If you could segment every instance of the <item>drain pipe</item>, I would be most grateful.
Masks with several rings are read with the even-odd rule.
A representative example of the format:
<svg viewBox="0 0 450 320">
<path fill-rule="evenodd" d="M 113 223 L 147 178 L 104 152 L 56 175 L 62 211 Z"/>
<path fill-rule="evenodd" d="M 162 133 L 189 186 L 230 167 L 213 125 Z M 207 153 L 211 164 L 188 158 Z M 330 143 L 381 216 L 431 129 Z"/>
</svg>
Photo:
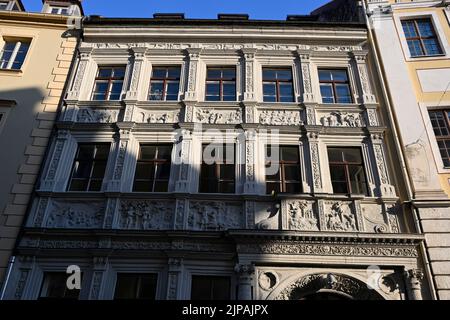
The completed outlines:
<svg viewBox="0 0 450 320">
<path fill-rule="evenodd" d="M 387 88 L 387 83 L 383 69 L 380 64 L 379 47 L 368 18 L 368 13 L 366 0 L 361 1 L 364 17 L 367 26 L 369 42 L 372 47 L 372 50 L 375 58 L 374 63 L 379 74 L 379 79 L 381 83 L 381 88 L 387 111 L 388 118 L 391 126 L 396 149 L 398 154 L 406 188 L 408 200 L 402 203 L 409 203 L 412 210 L 415 225 L 418 233 L 423 234 L 422 226 L 415 207 L 412 203 L 414 196 L 413 196 L 411 176 L 409 174 L 401 142 L 401 138 L 398 133 L 397 126 L 396 127 L 397 122 L 392 108 L 390 95 Z M 427 250 L 423 241 L 420 244 L 420 248 L 425 264 L 425 272 L 429 280 L 430 292 L 433 300 L 437 300 L 434 278 L 432 274 Z"/>
<path fill-rule="evenodd" d="M 14 256 L 13 255 L 10 259 L 6 276 L 4 283 L 3 283 L 1 292 L 0 296 L 0 300 L 4 300 L 4 299 L 6 292 L 7 284 L 9 283 L 9 279 L 11 275 L 13 267 L 16 257 Z"/>
</svg>

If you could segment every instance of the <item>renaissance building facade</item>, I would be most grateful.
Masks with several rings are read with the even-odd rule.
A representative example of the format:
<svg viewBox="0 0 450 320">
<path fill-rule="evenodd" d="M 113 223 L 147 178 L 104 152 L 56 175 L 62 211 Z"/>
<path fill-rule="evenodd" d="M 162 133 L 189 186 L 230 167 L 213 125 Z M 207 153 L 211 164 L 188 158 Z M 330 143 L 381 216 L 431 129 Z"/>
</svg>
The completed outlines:
<svg viewBox="0 0 450 320">
<path fill-rule="evenodd" d="M 57 124 L 57 128 L 16 253 L 5 290 L 5 299 L 77 298 L 93 300 L 123 298 L 162 299 L 379 299 L 400 300 L 432 298 L 432 294 L 422 236 L 417 229 L 400 163 L 394 127 L 387 112 L 364 23 L 325 22 L 318 16 L 289 16 L 286 21 L 253 21 L 244 15 L 219 15 L 218 20 L 198 20 L 165 14 L 149 19 L 123 19 L 90 17 L 85 20 L 77 63 Z M 81 290 L 66 289 L 67 269 L 80 270 Z M 209 153 L 216 161 L 206 161 Z"/>
</svg>

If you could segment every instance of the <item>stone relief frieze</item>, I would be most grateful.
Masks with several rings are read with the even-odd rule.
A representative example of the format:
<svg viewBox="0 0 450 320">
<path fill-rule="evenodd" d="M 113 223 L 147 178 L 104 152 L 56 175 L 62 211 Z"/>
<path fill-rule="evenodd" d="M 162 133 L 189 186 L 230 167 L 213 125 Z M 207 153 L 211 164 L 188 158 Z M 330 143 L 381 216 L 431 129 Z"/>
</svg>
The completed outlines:
<svg viewBox="0 0 450 320">
<path fill-rule="evenodd" d="M 322 126 L 337 127 L 361 127 L 365 126 L 365 122 L 363 117 L 361 114 L 355 113 L 343 112 L 335 111 L 328 114 L 320 116 L 320 123 Z"/>
<path fill-rule="evenodd" d="M 241 110 L 237 109 L 227 110 L 221 109 L 223 110 L 213 109 L 197 109 L 196 116 L 196 121 L 200 123 L 209 124 L 238 124 L 242 123 L 242 114 Z"/>
<path fill-rule="evenodd" d="M 313 209 L 313 202 L 292 200 L 288 201 L 284 204 L 287 216 L 288 224 L 288 228 L 291 230 L 314 231 L 319 231 L 318 219 Z"/>
<path fill-rule="evenodd" d="M 236 229 L 243 228 L 244 224 L 243 225 L 244 218 L 242 205 L 227 204 L 227 203 L 220 201 L 191 201 L 189 205 L 188 224 L 188 229 L 193 230 L 217 230 Z"/>
<path fill-rule="evenodd" d="M 301 119 L 300 111 L 276 110 L 265 110 L 260 112 L 259 116 L 259 120 L 261 124 L 268 125 L 277 125 L 296 126 L 304 124 Z"/>
<path fill-rule="evenodd" d="M 165 112 L 167 111 L 152 111 L 136 110 L 133 115 L 133 121 L 137 123 L 161 124 L 170 123 L 179 123 L 180 111 Z"/>
<path fill-rule="evenodd" d="M 389 232 L 388 227 L 385 220 L 382 206 L 375 204 L 366 204 L 361 206 L 362 216 L 364 222 L 365 228 L 367 232 L 385 233 Z"/>
<path fill-rule="evenodd" d="M 132 43 L 90 43 L 86 42 L 81 44 L 81 48 L 106 49 L 120 49 L 143 48 L 165 50 L 182 50 L 194 48 L 209 50 L 239 50 L 249 48 L 266 51 L 288 51 L 305 50 L 321 52 L 345 52 L 360 51 L 364 49 L 360 46 L 345 46 L 331 45 L 327 46 L 313 45 L 278 44 L 269 43 L 265 44 L 255 43 L 194 43 L 167 43 L 163 42 L 157 43 L 148 43 L 144 42 Z"/>
<path fill-rule="evenodd" d="M 172 229 L 173 220 L 173 216 L 175 209 L 173 202 L 154 200 L 156 201 L 145 200 L 133 201 L 129 200 L 122 202 L 120 212 L 120 221 L 119 225 L 121 229 L 136 230 L 159 230 Z"/>
<path fill-rule="evenodd" d="M 83 108 L 78 111 L 77 118 L 77 122 L 84 123 L 112 123 L 117 122 L 119 113 L 119 110 L 98 109 L 88 108 Z"/>
<path fill-rule="evenodd" d="M 325 202 L 324 210 L 326 229 L 332 231 L 342 231 L 346 232 L 357 231 L 357 225 L 356 216 L 354 212 L 352 211 L 351 204 L 347 202 L 331 202 Z"/>
<path fill-rule="evenodd" d="M 85 229 L 98 228 L 102 228 L 105 209 L 105 202 L 67 201 L 52 201 L 48 210 L 48 216 L 46 220 L 46 227 L 51 228 L 81 228 Z"/>
</svg>

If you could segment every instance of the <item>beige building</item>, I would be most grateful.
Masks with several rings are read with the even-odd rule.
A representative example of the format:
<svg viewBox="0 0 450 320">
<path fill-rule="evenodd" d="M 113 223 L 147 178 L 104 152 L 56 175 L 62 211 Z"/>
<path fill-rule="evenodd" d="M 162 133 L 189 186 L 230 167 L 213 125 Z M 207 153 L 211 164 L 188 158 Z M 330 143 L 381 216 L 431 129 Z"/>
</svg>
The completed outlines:
<svg viewBox="0 0 450 320">
<path fill-rule="evenodd" d="M 26 13 L 20 0 L 0 0 L 0 173 L 0 288 L 3 283 L 12 251 L 27 208 L 53 126 L 58 110 L 58 106 L 72 62 L 77 42 L 76 32 L 68 32 L 68 21 L 77 21 L 73 18 L 82 14 L 81 8 L 77 1 L 44 1 L 43 13 Z"/>
</svg>

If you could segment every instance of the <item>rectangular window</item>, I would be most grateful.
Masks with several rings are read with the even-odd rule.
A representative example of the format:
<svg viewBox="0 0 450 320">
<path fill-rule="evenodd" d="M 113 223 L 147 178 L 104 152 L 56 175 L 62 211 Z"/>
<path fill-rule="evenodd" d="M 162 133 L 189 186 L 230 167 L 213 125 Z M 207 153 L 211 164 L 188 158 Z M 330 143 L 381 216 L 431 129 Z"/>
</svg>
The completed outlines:
<svg viewBox="0 0 450 320">
<path fill-rule="evenodd" d="M 133 191 L 140 192 L 167 192 L 169 183 L 171 167 L 171 163 L 172 145 L 141 145 L 136 167 Z"/>
<path fill-rule="evenodd" d="M 0 69 L 20 70 L 24 62 L 30 46 L 30 41 L 5 41 L 4 46 L 1 52 L 0 61 Z"/>
<path fill-rule="evenodd" d="M 294 102 L 293 77 L 291 68 L 263 68 L 263 88 L 264 102 Z"/>
<path fill-rule="evenodd" d="M 120 100 L 124 82 L 125 72 L 125 66 L 119 66 L 117 67 L 99 67 L 95 83 L 93 95 L 93 100 Z"/>
<path fill-rule="evenodd" d="M 328 152 L 330 171 L 333 189 L 334 194 L 360 194 L 367 195 L 368 189 L 361 150 L 360 148 L 336 148 L 328 148 Z"/>
<path fill-rule="evenodd" d="M 206 88 L 206 101 L 236 101 L 236 69 L 231 67 L 207 67 Z"/>
<path fill-rule="evenodd" d="M 319 71 L 319 75 L 320 89 L 323 103 L 344 103 L 344 104 L 353 102 L 351 94 L 350 85 L 348 74 L 346 70 L 332 69 L 323 69 Z"/>
<path fill-rule="evenodd" d="M 69 187 L 69 191 L 101 191 L 103 181 L 107 164 L 110 148 L 110 144 L 81 144 L 78 149 L 74 163 Z"/>
<path fill-rule="evenodd" d="M 231 300 L 230 292 L 231 282 L 229 277 L 209 276 L 192 276 L 191 293 L 191 300 Z"/>
<path fill-rule="evenodd" d="M 443 52 L 436 33 L 432 22 L 430 18 L 422 18 L 416 19 L 403 20 L 402 23 L 403 30 L 407 41 L 411 56 L 414 57 L 431 56 L 443 54 Z"/>
<path fill-rule="evenodd" d="M 299 146 L 281 146 L 277 147 L 267 146 L 266 153 L 267 156 L 266 161 L 266 194 L 272 194 L 272 192 L 279 193 L 284 193 L 297 194 L 302 192 L 300 168 Z M 273 155 L 272 151 L 278 151 L 278 155 Z"/>
<path fill-rule="evenodd" d="M 0 10 L 6 10 L 8 5 L 8 2 L 5 2 L 1 1 L 0 4 Z"/>
<path fill-rule="evenodd" d="M 68 15 L 68 8 L 66 7 L 62 7 L 52 6 L 51 9 L 50 13 L 54 14 L 67 15 Z"/>
<path fill-rule="evenodd" d="M 156 295 L 157 283 L 157 274 L 144 274 L 122 273 L 118 273 L 117 278 L 114 299 L 136 299 L 151 300 L 155 300 Z"/>
<path fill-rule="evenodd" d="M 75 289 L 69 290 L 66 283 L 69 276 L 68 274 L 61 272 L 49 272 L 44 274 L 44 278 L 40 294 L 38 299 L 60 299 L 77 300 L 80 294 L 80 290 Z"/>
<path fill-rule="evenodd" d="M 149 100 L 154 101 L 177 101 L 179 93 L 181 68 L 177 66 L 168 67 L 154 66 L 152 72 L 150 87 Z"/>
<path fill-rule="evenodd" d="M 202 161 L 200 179 L 200 193 L 235 193 L 235 172 L 234 149 L 234 145 L 211 145 L 203 145 Z"/>
<path fill-rule="evenodd" d="M 436 138 L 440 153 L 445 167 L 450 167 L 450 110 L 441 110 L 439 111 L 430 111 L 429 113 L 431 121 Z"/>
</svg>

